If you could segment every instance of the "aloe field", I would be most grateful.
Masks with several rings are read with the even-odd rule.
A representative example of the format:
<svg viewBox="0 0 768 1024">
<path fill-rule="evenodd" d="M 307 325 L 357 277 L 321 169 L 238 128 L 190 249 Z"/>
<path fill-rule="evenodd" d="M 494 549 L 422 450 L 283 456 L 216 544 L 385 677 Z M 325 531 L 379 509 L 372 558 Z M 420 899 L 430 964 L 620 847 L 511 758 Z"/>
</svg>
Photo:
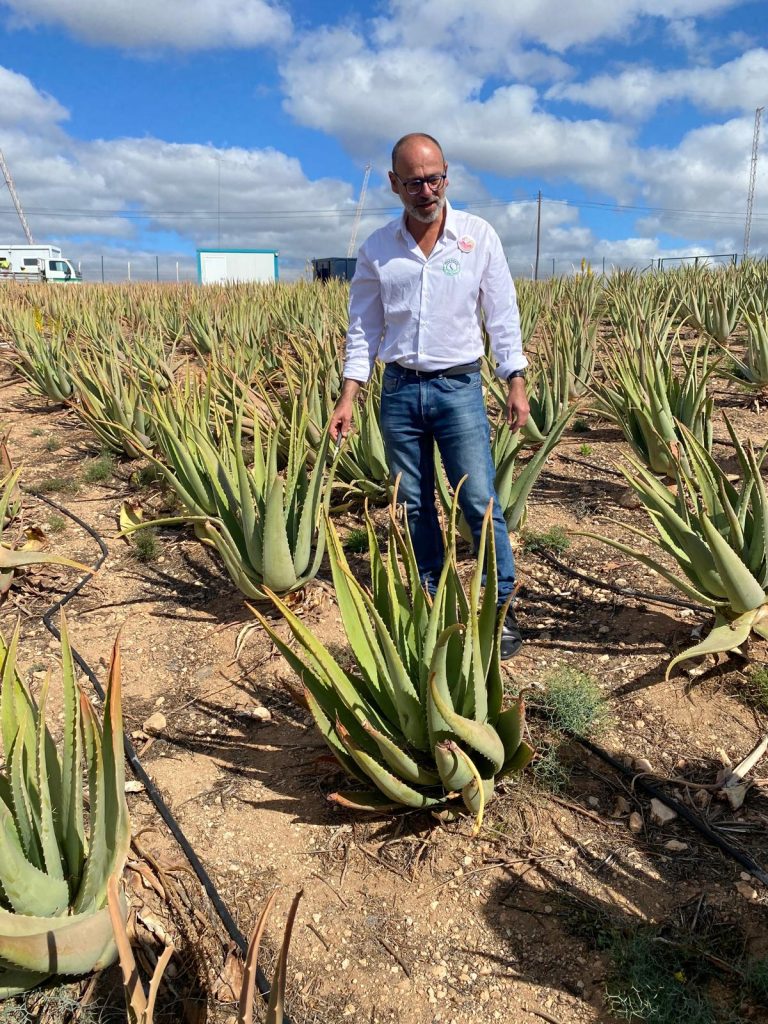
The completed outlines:
<svg viewBox="0 0 768 1024">
<path fill-rule="evenodd" d="M 341 386 L 348 291 L 341 282 L 218 287 L 3 285 L 0 303 L 0 1024 L 109 1021 L 424 1024 L 647 1021 L 668 1024 L 768 1021 L 768 462 L 768 265 L 746 261 L 737 267 L 579 275 L 517 284 L 532 418 L 519 434 L 504 424 L 505 390 L 486 363 L 484 374 L 497 486 L 518 566 L 517 606 L 525 643 L 513 661 L 499 662 L 493 531 L 486 528 L 477 554 L 435 452 L 446 559 L 434 600 L 423 592 L 378 425 L 381 366 L 360 398 L 354 432 L 337 449 L 325 428 Z M 161 801 L 189 843 L 185 849 L 157 809 Z"/>
</svg>

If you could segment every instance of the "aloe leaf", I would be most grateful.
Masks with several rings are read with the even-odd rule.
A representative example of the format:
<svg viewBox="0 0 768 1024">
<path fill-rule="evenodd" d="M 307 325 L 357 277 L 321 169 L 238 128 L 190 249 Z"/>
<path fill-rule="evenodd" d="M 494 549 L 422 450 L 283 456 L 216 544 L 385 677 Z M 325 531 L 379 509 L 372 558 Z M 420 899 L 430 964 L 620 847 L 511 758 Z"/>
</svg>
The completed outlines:
<svg viewBox="0 0 768 1024">
<path fill-rule="evenodd" d="M 50 878 L 63 881 L 64 875 L 56 832 L 53 820 L 53 810 L 49 785 L 49 769 L 52 774 L 55 765 L 48 766 L 46 745 L 47 732 L 45 716 L 50 677 L 49 671 L 42 686 L 38 711 L 36 785 L 40 816 L 39 835 L 46 872 Z"/>
<path fill-rule="evenodd" d="M 357 745 L 344 728 L 337 724 L 337 733 L 350 754 L 373 783 L 386 797 L 400 804 L 416 808 L 423 808 L 434 806 L 441 801 L 437 798 L 431 797 L 416 790 L 405 783 Z"/>
<path fill-rule="evenodd" d="M 668 665 L 665 674 L 667 680 L 673 668 L 681 662 L 710 654 L 722 653 L 736 650 L 748 638 L 757 614 L 758 609 L 751 609 L 732 621 L 725 620 L 722 616 L 717 615 L 715 625 L 708 635 L 704 640 L 676 656 Z"/>
<path fill-rule="evenodd" d="M 275 890 L 270 896 L 261 913 L 251 934 L 246 953 L 241 991 L 238 1010 L 238 1024 L 252 1024 L 253 1018 L 253 1008 L 256 991 L 256 976 L 259 951 L 264 932 L 277 895 Z"/>
<path fill-rule="evenodd" d="M 3 963 L 37 973 L 67 975 L 85 974 L 109 965 L 116 959 L 116 949 L 108 908 L 96 912 L 63 917 L 38 916 L 13 914 L 0 910 L 0 949 Z"/>
<path fill-rule="evenodd" d="M 767 596 L 763 588 L 754 577 L 742 560 L 714 527 L 705 513 L 701 512 L 699 517 L 702 529 L 710 548 L 719 575 L 727 594 L 731 608 L 738 614 L 755 609 L 765 603 Z"/>
<path fill-rule="evenodd" d="M 342 792 L 336 792 L 329 794 L 328 801 L 348 809 L 374 812 L 393 811 L 401 809 L 403 805 L 386 797 L 379 790 L 350 790 Z"/>
<path fill-rule="evenodd" d="M 79 697 L 75 680 L 75 672 L 66 617 L 62 609 L 60 624 L 61 639 L 64 718 L 64 727 L 62 769 L 62 789 L 61 818 L 63 826 L 63 846 L 70 886 L 80 879 L 85 855 L 85 840 L 83 826 L 82 749 Z"/>
<path fill-rule="evenodd" d="M 4 803 L 0 801 L 0 884 L 7 899 L 17 915 L 33 915 L 43 917 L 53 917 L 66 911 L 69 900 L 69 891 L 65 879 L 52 877 L 29 862 L 21 845 L 11 813 Z M 10 961 L 3 944 L 2 916 L 6 912 L 0 911 L 0 960 Z"/>
<path fill-rule="evenodd" d="M 363 723 L 363 727 L 375 742 L 383 759 L 392 771 L 409 783 L 416 785 L 434 786 L 440 784 L 440 778 L 437 773 L 421 766 L 403 749 L 389 738 L 375 729 L 368 723 Z"/>
<path fill-rule="evenodd" d="M 441 697 L 437 683 L 433 674 L 430 686 L 431 696 L 437 710 L 455 735 L 494 766 L 496 772 L 500 770 L 504 762 L 504 750 L 502 742 L 493 727 L 486 723 L 478 722 L 460 715 L 453 711 Z"/>
<path fill-rule="evenodd" d="M 287 964 L 290 942 L 299 902 L 304 892 L 300 890 L 295 896 L 289 910 L 278 960 L 272 980 L 265 1020 L 265 1024 L 283 1024 L 287 975 Z"/>
</svg>

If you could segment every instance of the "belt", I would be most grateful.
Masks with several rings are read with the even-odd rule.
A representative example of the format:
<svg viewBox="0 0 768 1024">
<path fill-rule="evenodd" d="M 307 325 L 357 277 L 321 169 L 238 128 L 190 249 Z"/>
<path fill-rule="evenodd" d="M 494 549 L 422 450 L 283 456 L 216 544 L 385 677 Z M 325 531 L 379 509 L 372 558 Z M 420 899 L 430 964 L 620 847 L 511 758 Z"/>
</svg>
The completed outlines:
<svg viewBox="0 0 768 1024">
<path fill-rule="evenodd" d="M 442 377 L 453 377 L 478 372 L 481 368 L 481 358 L 472 362 L 436 370 L 418 370 L 405 367 L 396 362 L 387 364 L 387 368 L 392 368 L 401 376 L 407 379 L 427 380 Z"/>
</svg>

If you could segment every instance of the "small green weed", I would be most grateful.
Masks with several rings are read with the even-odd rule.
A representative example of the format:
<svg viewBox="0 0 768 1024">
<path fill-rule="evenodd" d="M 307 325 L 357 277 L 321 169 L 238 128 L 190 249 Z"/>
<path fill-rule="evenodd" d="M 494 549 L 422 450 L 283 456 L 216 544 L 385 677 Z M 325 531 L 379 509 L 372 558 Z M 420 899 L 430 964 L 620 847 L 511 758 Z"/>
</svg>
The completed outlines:
<svg viewBox="0 0 768 1024">
<path fill-rule="evenodd" d="M 701 984 L 705 972 L 696 960 L 668 943 L 659 942 L 658 937 L 647 929 L 641 929 L 627 936 L 617 936 L 610 949 L 613 964 L 612 977 L 606 993 L 607 1008 L 618 1018 L 630 1021 L 641 1021 L 649 1024 L 717 1024 L 718 1018 Z"/>
<path fill-rule="evenodd" d="M 38 428 L 33 428 L 30 432 L 30 436 L 35 437 L 39 437 L 44 435 L 47 432 L 41 428 L 37 427 Z"/>
<path fill-rule="evenodd" d="M 49 476 L 42 479 L 32 484 L 32 489 L 44 494 L 49 493 L 73 494 L 78 491 L 80 484 L 79 478 L 74 477 Z"/>
<path fill-rule="evenodd" d="M 346 537 L 344 541 L 344 548 L 351 553 L 362 553 L 368 551 L 368 535 L 366 530 L 360 529 L 353 529 Z"/>
<path fill-rule="evenodd" d="M 149 487 L 163 479 L 163 476 L 159 469 L 152 463 L 143 466 L 132 473 L 130 480 L 131 484 L 138 488 L 144 488 Z"/>
<path fill-rule="evenodd" d="M 582 419 L 575 419 L 571 428 L 574 433 L 586 433 L 591 431 L 592 429 L 588 422 Z"/>
<path fill-rule="evenodd" d="M 137 560 L 144 563 L 148 563 L 156 560 L 160 553 L 161 547 L 154 529 L 150 527 L 136 531 L 134 535 L 132 550 L 133 557 Z"/>
<path fill-rule="evenodd" d="M 605 722 L 607 715 L 607 703 L 596 682 L 590 675 L 573 668 L 561 667 L 553 672 L 545 682 L 546 689 L 540 705 L 553 728 L 561 732 L 581 736 L 588 736 L 596 733 Z"/>
<path fill-rule="evenodd" d="M 768 712 L 768 666 L 753 666 L 749 672 L 746 685 L 742 692 L 746 703 L 764 712 Z"/>
<path fill-rule="evenodd" d="M 96 483 L 102 483 L 112 478 L 115 471 L 115 466 L 114 459 L 109 455 L 105 453 L 94 459 L 88 461 L 85 466 L 83 474 L 84 481 L 91 484 Z"/>
<path fill-rule="evenodd" d="M 55 514 L 52 514 L 49 518 L 46 524 L 47 533 L 56 534 L 61 532 L 65 529 L 67 522 L 63 517 Z"/>
<path fill-rule="evenodd" d="M 579 448 L 579 451 L 582 456 L 589 456 L 593 450 L 592 446 L 586 443 L 582 443 Z"/>
<path fill-rule="evenodd" d="M 745 984 L 749 994 L 759 1002 L 762 1006 L 768 1006 L 768 959 L 763 959 L 750 963 L 745 972 Z"/>
<path fill-rule="evenodd" d="M 559 527 L 553 527 L 545 531 L 539 532 L 525 528 L 521 533 L 521 539 L 526 551 L 545 550 L 560 554 L 568 549 L 571 542 L 563 528 Z"/>
<path fill-rule="evenodd" d="M 54 435 L 50 435 L 44 443 L 44 449 L 50 452 L 55 452 L 63 445 L 60 439 Z"/>
<path fill-rule="evenodd" d="M 534 761 L 532 770 L 535 781 L 541 788 L 556 795 L 563 792 L 566 788 L 570 777 L 570 772 L 560 757 L 558 744 L 551 744 L 543 754 Z"/>
</svg>

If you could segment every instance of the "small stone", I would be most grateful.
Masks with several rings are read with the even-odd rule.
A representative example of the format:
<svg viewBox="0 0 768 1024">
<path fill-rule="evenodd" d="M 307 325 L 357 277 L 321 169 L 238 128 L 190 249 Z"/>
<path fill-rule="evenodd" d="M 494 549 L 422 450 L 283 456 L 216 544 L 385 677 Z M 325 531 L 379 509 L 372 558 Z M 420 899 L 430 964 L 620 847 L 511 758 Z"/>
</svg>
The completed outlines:
<svg viewBox="0 0 768 1024">
<path fill-rule="evenodd" d="M 445 979 L 447 975 L 448 971 L 446 966 L 442 965 L 435 965 L 432 969 L 432 975 L 436 978 L 440 980 Z"/>
<path fill-rule="evenodd" d="M 155 712 L 143 723 L 142 728 L 148 734 L 157 736 L 165 732 L 167 728 L 167 721 L 165 716 L 160 712 Z"/>
<path fill-rule="evenodd" d="M 321 914 L 319 913 L 313 913 L 312 918 L 315 924 L 319 923 L 321 919 Z"/>
<path fill-rule="evenodd" d="M 471 866 L 473 862 L 473 858 L 468 855 L 463 858 L 462 864 L 466 867 Z"/>
<path fill-rule="evenodd" d="M 740 878 L 742 881 L 749 882 L 751 881 L 752 877 L 748 872 L 742 871 L 740 874 Z"/>
<path fill-rule="evenodd" d="M 673 839 L 664 844 L 665 849 L 672 852 L 683 852 L 689 849 L 688 844 L 677 840 Z"/>
<path fill-rule="evenodd" d="M 743 881 L 735 882 L 735 888 L 744 899 L 751 900 L 757 900 L 757 892 L 751 885 Z"/>
<path fill-rule="evenodd" d="M 614 585 L 618 587 L 628 587 L 628 582 L 624 577 L 619 577 L 613 580 Z"/>
<path fill-rule="evenodd" d="M 610 627 L 606 625 L 601 625 L 598 630 L 599 635 L 604 635 L 610 632 Z"/>
<path fill-rule="evenodd" d="M 272 720 L 272 715 L 268 708 L 261 706 L 252 706 L 244 709 L 241 713 L 243 716 L 256 721 L 267 722 Z"/>
<path fill-rule="evenodd" d="M 600 803 L 599 798 L 592 796 L 587 798 L 587 802 L 591 807 L 595 808 L 599 807 Z"/>
<path fill-rule="evenodd" d="M 635 758 L 633 762 L 633 768 L 640 773 L 646 773 L 653 774 L 653 768 L 650 762 L 647 758 Z"/>
<path fill-rule="evenodd" d="M 651 816 L 654 823 L 663 826 L 672 822 L 678 817 L 677 812 L 656 798 L 652 798 L 650 805 L 651 811 Z"/>
<path fill-rule="evenodd" d="M 634 726 L 635 730 L 640 732 L 644 731 L 646 724 L 643 719 L 639 719 L 635 721 Z"/>
<path fill-rule="evenodd" d="M 643 819 L 640 813 L 636 812 L 631 812 L 628 823 L 630 831 L 637 834 L 643 831 L 644 826 Z"/>
<path fill-rule="evenodd" d="M 617 818 L 629 813 L 631 809 L 630 803 L 622 796 L 617 796 L 610 817 Z"/>
<path fill-rule="evenodd" d="M 143 792 L 145 788 L 143 783 L 137 780 L 130 780 L 125 783 L 124 790 L 125 794 L 133 794 Z"/>
</svg>

